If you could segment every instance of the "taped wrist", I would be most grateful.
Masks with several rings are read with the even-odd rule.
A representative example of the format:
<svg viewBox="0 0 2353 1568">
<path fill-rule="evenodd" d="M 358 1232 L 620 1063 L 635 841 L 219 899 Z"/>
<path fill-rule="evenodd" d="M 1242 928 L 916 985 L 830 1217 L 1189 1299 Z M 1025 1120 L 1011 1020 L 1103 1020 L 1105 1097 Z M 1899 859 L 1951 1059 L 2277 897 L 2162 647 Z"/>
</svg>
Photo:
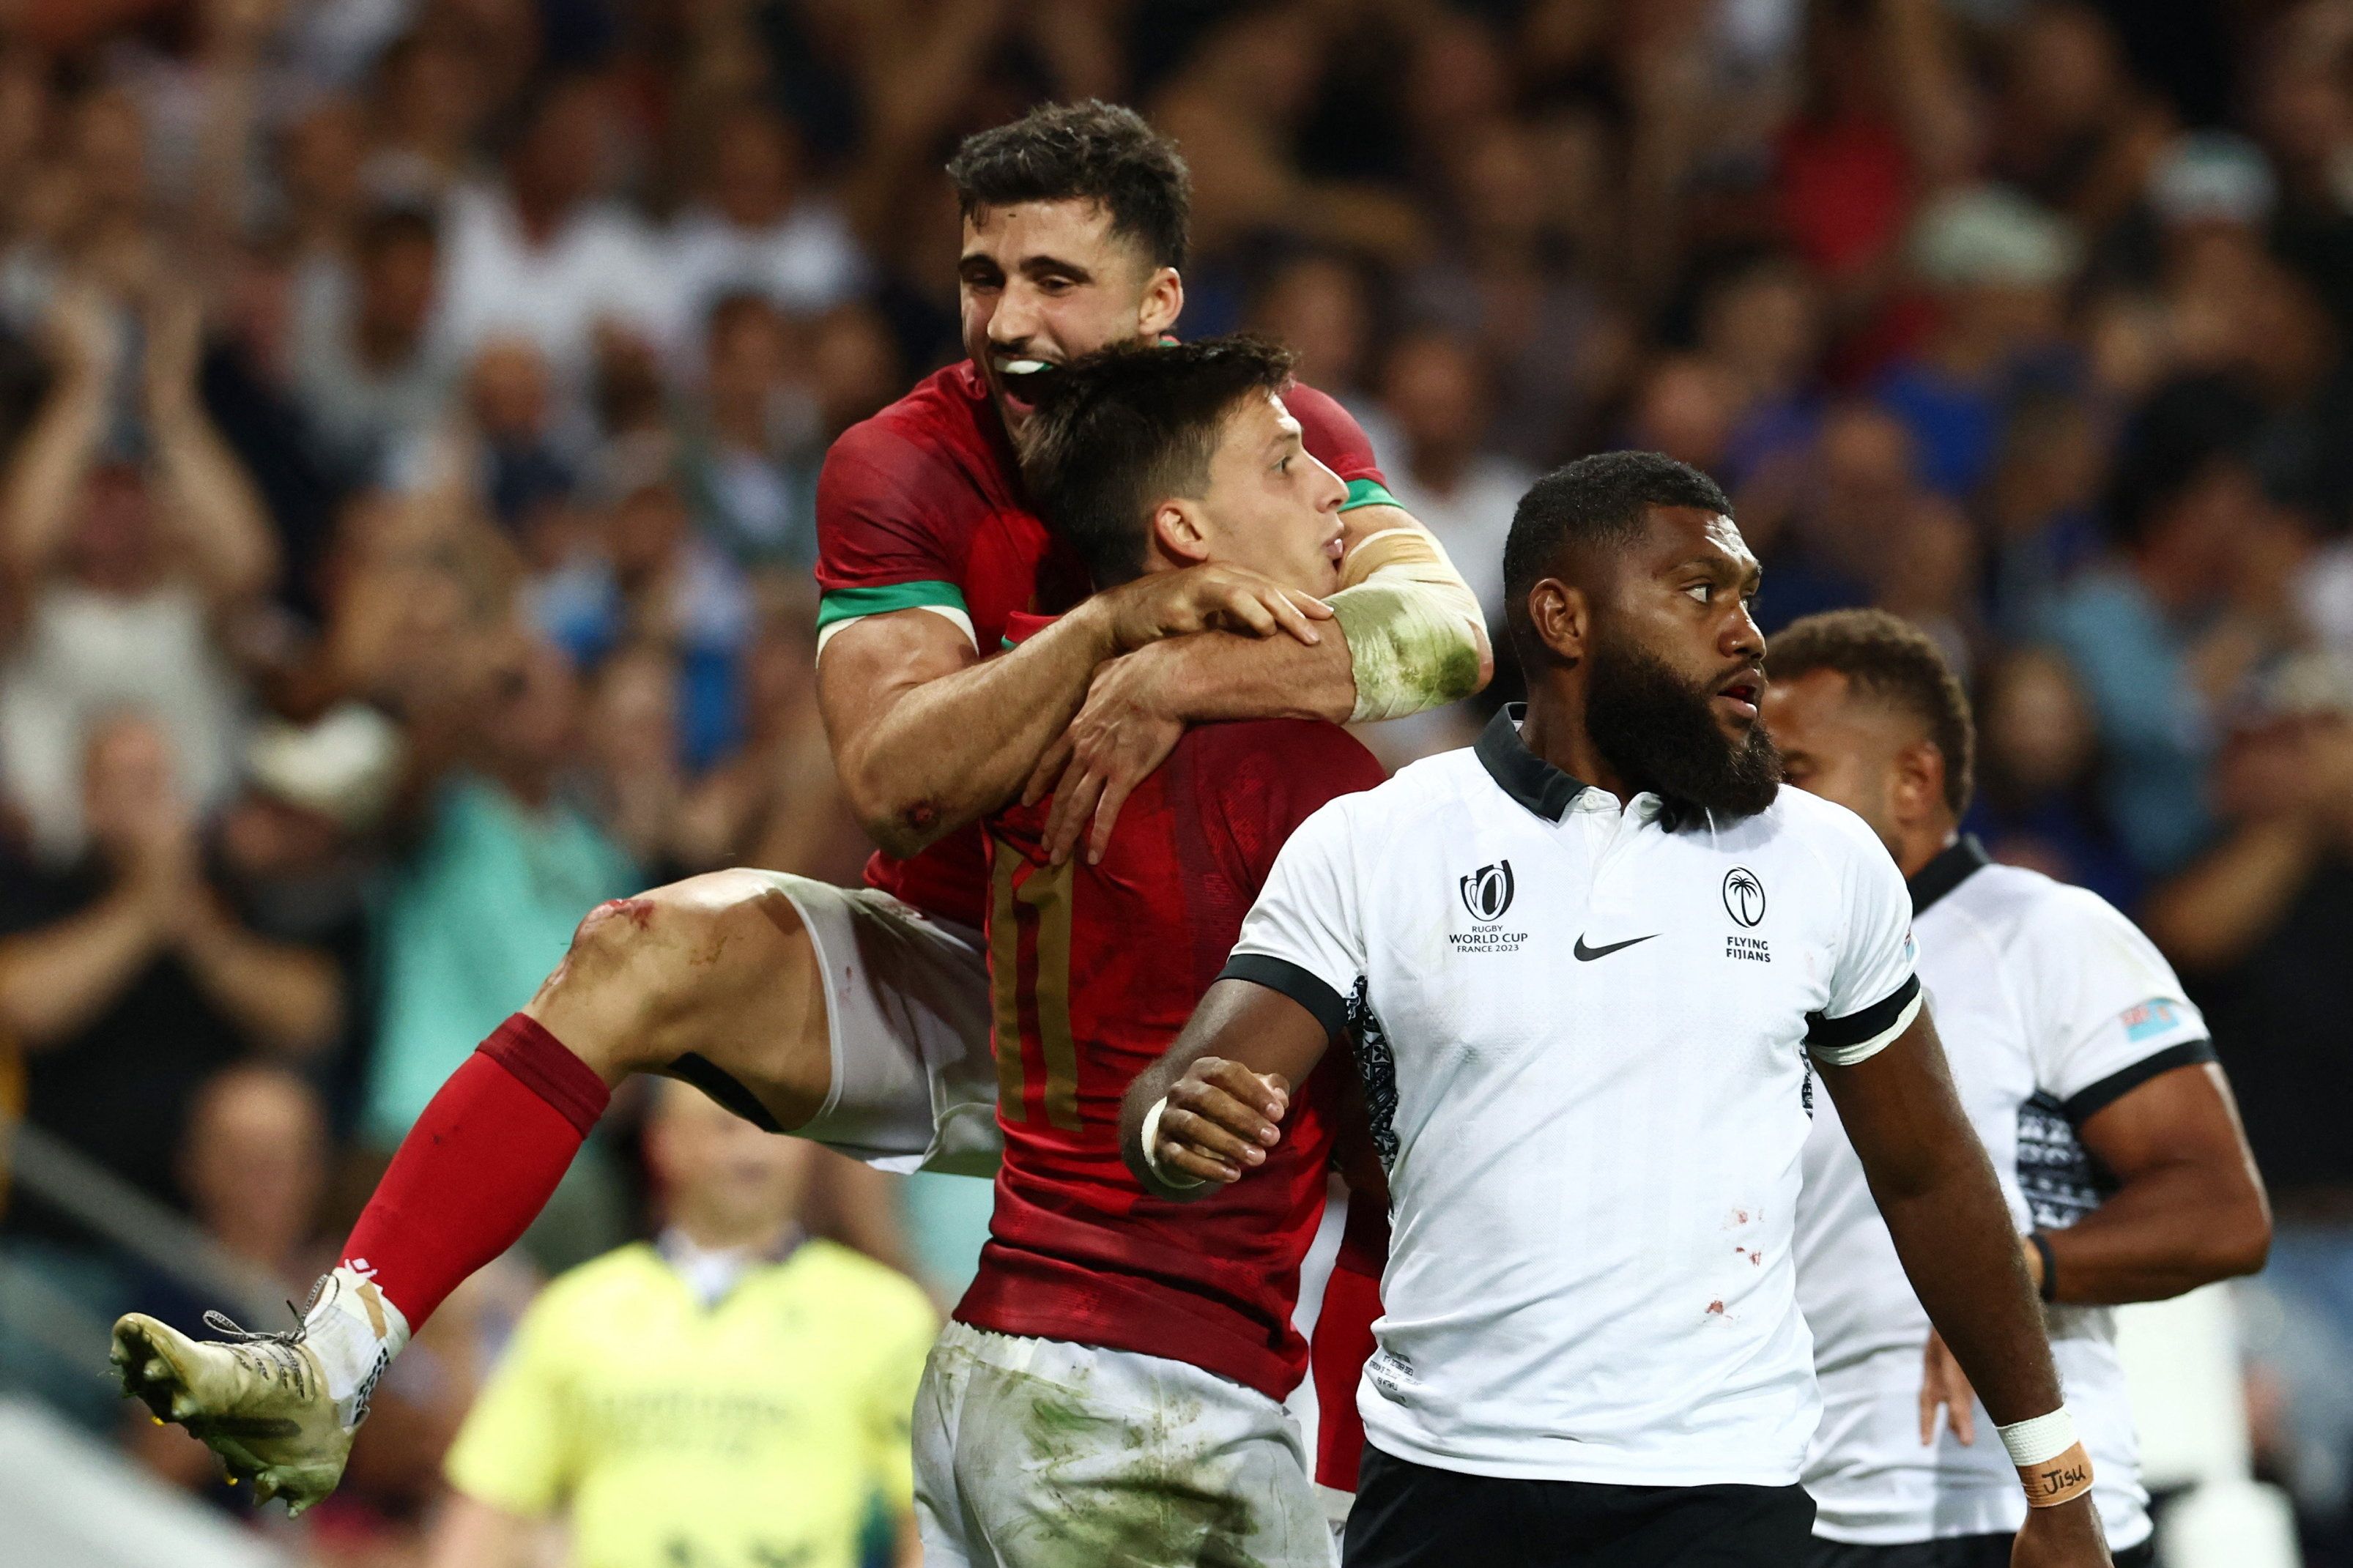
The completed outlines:
<svg viewBox="0 0 2353 1568">
<path fill-rule="evenodd" d="M 1204 1184 L 1205 1179 L 1181 1172 L 1171 1171 L 1160 1163 L 1156 1149 L 1160 1123 L 1168 1104 L 1165 1095 L 1151 1106 L 1145 1114 L 1142 1126 L 1142 1141 L 1145 1163 L 1156 1179 L 1171 1188 L 1189 1188 Z"/>
<path fill-rule="evenodd" d="M 1381 530 L 1360 542 L 1344 563 L 1344 588 L 1328 601 L 1348 641 L 1356 693 L 1352 723 L 1407 716 L 1466 697 L 1479 686 L 1480 635 L 1484 621 L 1476 598 L 1433 537 L 1417 527 Z"/>
<path fill-rule="evenodd" d="M 2077 1435 L 2072 1415 L 2064 1406 L 2035 1418 L 1996 1428 L 2018 1471 L 2031 1508 L 2044 1508 L 2061 1506 L 2088 1493 L 2092 1485 L 2092 1463 Z"/>
</svg>

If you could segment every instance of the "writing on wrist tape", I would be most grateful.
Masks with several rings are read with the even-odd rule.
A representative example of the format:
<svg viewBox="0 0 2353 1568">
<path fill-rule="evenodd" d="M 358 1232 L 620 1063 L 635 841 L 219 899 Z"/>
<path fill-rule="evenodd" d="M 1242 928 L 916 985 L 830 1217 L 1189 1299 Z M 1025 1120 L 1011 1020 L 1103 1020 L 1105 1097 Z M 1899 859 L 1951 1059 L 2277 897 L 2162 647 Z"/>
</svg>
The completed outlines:
<svg viewBox="0 0 2353 1568">
<path fill-rule="evenodd" d="M 2090 1491 L 2093 1473 L 2090 1458 L 2079 1439 L 2071 1415 L 2064 1406 L 2035 1418 L 1996 1428 L 2018 1471 L 2031 1508 L 2057 1507 Z"/>
<path fill-rule="evenodd" d="M 1154 1175 L 1166 1185 L 1174 1188 L 1188 1188 L 1205 1184 L 1205 1178 L 1166 1169 L 1160 1162 L 1156 1148 L 1160 1123 L 1168 1102 L 1165 1095 L 1149 1107 L 1142 1125 L 1142 1140 L 1145 1162 Z"/>
</svg>

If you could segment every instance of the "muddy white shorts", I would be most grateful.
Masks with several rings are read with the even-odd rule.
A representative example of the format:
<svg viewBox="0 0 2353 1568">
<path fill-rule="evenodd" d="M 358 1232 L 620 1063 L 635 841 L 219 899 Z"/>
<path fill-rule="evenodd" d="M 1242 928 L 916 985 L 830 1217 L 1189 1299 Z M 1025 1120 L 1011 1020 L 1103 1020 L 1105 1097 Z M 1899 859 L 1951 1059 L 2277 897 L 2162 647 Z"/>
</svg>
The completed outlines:
<svg viewBox="0 0 2353 1568">
<path fill-rule="evenodd" d="M 848 889 L 777 872 L 774 883 L 790 900 L 812 939 L 824 983 L 831 1058 L 831 1090 L 818 1114 L 794 1131 L 881 1169 L 993 1176 L 1001 1153 L 990 1039 L 991 1013 L 986 948 L 979 932 L 925 914 L 888 894 L 870 888 Z"/>
<path fill-rule="evenodd" d="M 1312 1485 L 1299 1428 L 1279 1404 L 1254 1391 L 1180 1362 L 1054 1341 L 1002 1335 L 951 1321 L 931 1353 L 916 1402 L 913 1435 L 917 1518 L 928 1568 L 1328 1568 L 1337 1561 L 1332 1534 Z"/>
</svg>

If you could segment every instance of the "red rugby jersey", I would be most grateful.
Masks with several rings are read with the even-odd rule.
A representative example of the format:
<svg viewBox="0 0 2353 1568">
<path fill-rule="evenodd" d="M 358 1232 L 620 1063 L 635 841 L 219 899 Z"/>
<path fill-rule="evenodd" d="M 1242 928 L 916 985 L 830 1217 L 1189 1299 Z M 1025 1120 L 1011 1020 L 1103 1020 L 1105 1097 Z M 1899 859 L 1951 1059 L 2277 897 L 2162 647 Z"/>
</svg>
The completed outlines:
<svg viewBox="0 0 2353 1568">
<path fill-rule="evenodd" d="M 1191 1205 L 1150 1198 L 1122 1163 L 1118 1142 L 1119 1104 L 1131 1081 L 1170 1046 L 1226 961 L 1280 846 L 1304 817 L 1329 799 L 1380 783 L 1379 764 L 1339 727 L 1316 721 L 1270 721 L 1198 726 L 1127 802 L 1103 864 L 1048 867 L 1039 846 L 1047 805 L 1005 811 L 988 820 L 991 900 L 987 917 L 1004 1155 L 980 1269 L 955 1316 L 993 1331 L 1069 1341 L 1186 1361 L 1282 1400 L 1301 1379 L 1308 1353 L 1293 1323 L 1300 1266 L 1323 1213 L 1342 1052 L 1335 1052 L 1294 1092 L 1280 1143 L 1245 1180 Z"/>
<path fill-rule="evenodd" d="M 1008 616 L 1018 612 L 1059 614 L 1085 595 L 1083 570 L 1026 507 L 1009 440 L 975 367 L 968 360 L 934 374 L 900 400 L 841 435 L 826 456 L 817 496 L 820 630 L 860 616 L 921 606 L 941 610 L 965 628 L 984 658 L 999 651 Z M 979 832 L 966 828 L 905 862 L 878 853 L 869 861 L 866 881 L 928 912 L 976 928 L 982 921 L 987 879 Z M 1284 394 L 1286 405 L 1301 422 L 1306 448 L 1349 484 L 1349 507 L 1391 501 L 1367 439 L 1354 419 L 1331 397 L 1296 384 Z"/>
</svg>

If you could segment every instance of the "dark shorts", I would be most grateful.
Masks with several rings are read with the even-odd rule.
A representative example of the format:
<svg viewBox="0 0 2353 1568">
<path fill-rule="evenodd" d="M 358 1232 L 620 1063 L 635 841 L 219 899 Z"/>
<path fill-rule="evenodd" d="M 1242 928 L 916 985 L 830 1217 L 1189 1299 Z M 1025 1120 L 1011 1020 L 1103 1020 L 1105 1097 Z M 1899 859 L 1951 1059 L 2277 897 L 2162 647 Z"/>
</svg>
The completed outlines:
<svg viewBox="0 0 2353 1568">
<path fill-rule="evenodd" d="M 2014 1538 L 2005 1533 L 1947 1538 L 1924 1542 L 1896 1545 L 1861 1545 L 1814 1540 L 1802 1568 L 2009 1568 Z M 2154 1539 L 2113 1553 L 2116 1568 L 2153 1568 L 2155 1562 Z"/>
<path fill-rule="evenodd" d="M 1792 1568 L 1809 1549 L 1815 1505 L 1801 1488 L 1725 1485 L 1650 1487 L 1477 1477 L 1409 1463 L 1366 1447 L 1357 1495 L 1346 1524 L 1343 1568 Z"/>
</svg>

